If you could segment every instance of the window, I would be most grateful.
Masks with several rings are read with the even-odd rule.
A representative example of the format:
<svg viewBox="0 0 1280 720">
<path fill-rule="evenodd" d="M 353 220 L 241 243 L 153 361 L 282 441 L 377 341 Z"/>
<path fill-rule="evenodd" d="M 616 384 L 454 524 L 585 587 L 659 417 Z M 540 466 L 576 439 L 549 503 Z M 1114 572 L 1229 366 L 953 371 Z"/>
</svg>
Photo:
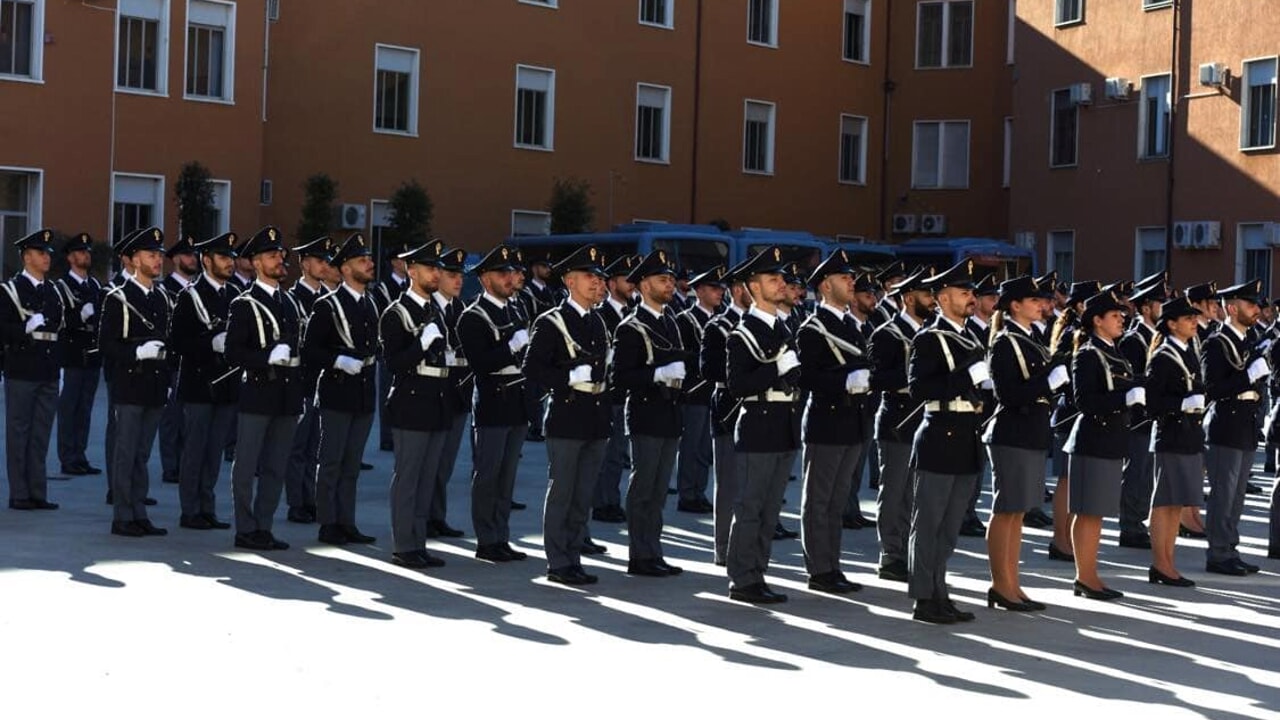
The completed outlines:
<svg viewBox="0 0 1280 720">
<path fill-rule="evenodd" d="M 840 115 L 840 145 L 838 178 L 840 183 L 865 184 L 866 133 L 867 118 L 849 115 Z"/>
<path fill-rule="evenodd" d="M 167 93 L 168 0 L 119 0 L 118 10 L 117 63 L 117 88 L 163 94 Z"/>
<path fill-rule="evenodd" d="M 380 132 L 416 135 L 418 127 L 418 91 L 419 53 L 417 49 L 377 44 L 375 48 L 375 60 L 374 130 Z"/>
<path fill-rule="evenodd" d="M 554 99 L 555 71 L 522 65 L 517 67 L 516 82 L 516 106 L 515 143 L 517 147 L 549 150 L 553 148 L 554 128 Z"/>
<path fill-rule="evenodd" d="M 1063 167 L 1077 165 L 1078 129 L 1078 106 L 1072 101 L 1070 88 L 1052 91 L 1051 112 L 1050 163 L 1051 167 Z"/>
<path fill-rule="evenodd" d="M 558 8 L 558 0 L 517 0 L 523 4 L 529 4 L 552 8 Z"/>
<path fill-rule="evenodd" d="M 1135 244 L 1135 251 L 1134 276 L 1135 280 L 1163 271 L 1167 268 L 1166 239 L 1166 231 L 1164 227 L 1143 227 L 1137 229 Z"/>
<path fill-rule="evenodd" d="M 1159 75 L 1143 78 L 1139 126 L 1139 157 L 1144 158 L 1159 158 L 1168 156 L 1170 120 L 1170 75 Z"/>
<path fill-rule="evenodd" d="M 375 274 L 380 279 L 390 272 L 387 252 L 384 243 L 387 228 L 391 225 L 392 212 L 388 200 L 370 200 L 369 217 L 369 239 L 376 268 Z"/>
<path fill-rule="evenodd" d="M 12 244 L 41 226 L 41 202 L 42 172 L 38 170 L 0 167 L 0 242 L 3 246 L 3 253 L 0 257 L 0 274 L 7 278 L 21 269 L 20 253 Z"/>
<path fill-rule="evenodd" d="M 1158 9 L 1172 6 L 1174 0 L 1142 0 L 1144 10 Z"/>
<path fill-rule="evenodd" d="M 1071 230 L 1061 230 L 1048 232 L 1047 253 L 1048 270 L 1057 270 L 1059 280 L 1069 284 L 1074 281 L 1074 241 L 1075 233 Z"/>
<path fill-rule="evenodd" d="M 164 190 L 164 181 L 162 176 L 138 175 L 115 173 L 113 177 L 112 197 L 113 207 L 113 217 L 111 241 L 113 244 L 132 231 L 150 226 L 163 226 Z"/>
<path fill-rule="evenodd" d="M 650 25 L 671 29 L 673 25 L 673 11 L 672 4 L 674 0 L 639 0 L 639 22 L 644 25 Z"/>
<path fill-rule="evenodd" d="M 870 0 L 844 0 L 843 47 L 842 56 L 844 60 L 862 63 L 869 63 L 870 27 Z"/>
<path fill-rule="evenodd" d="M 550 213 L 540 211 L 512 210 L 511 233 L 514 236 L 545 235 L 550 234 Z"/>
<path fill-rule="evenodd" d="M 199 0 L 192 0 L 188 3 L 185 94 L 189 97 L 195 97 L 228 100 L 233 99 L 235 4 Z"/>
<path fill-rule="evenodd" d="M 774 130 L 776 106 L 772 103 L 748 100 L 745 104 L 743 159 L 743 172 L 772 174 L 774 166 Z"/>
<path fill-rule="evenodd" d="M 913 170 L 912 187 L 920 189 L 964 188 L 968 186 L 969 162 L 969 121 L 926 121 L 914 123 L 913 158 Z"/>
<path fill-rule="evenodd" d="M 1272 252 L 1268 241 L 1272 226 L 1268 223 L 1249 223 L 1238 225 L 1238 232 L 1236 271 L 1236 283 L 1257 279 L 1262 282 L 1262 295 L 1271 297 L 1271 280 Z"/>
<path fill-rule="evenodd" d="M 748 0 L 747 39 L 749 43 L 777 47 L 777 27 L 778 13 L 777 0 Z"/>
<path fill-rule="evenodd" d="M 918 68 L 941 68 L 972 65 L 973 23 L 973 0 L 950 0 L 946 2 L 926 2 L 918 4 L 916 64 Z"/>
<path fill-rule="evenodd" d="M 1055 25 L 1064 25 L 1083 22 L 1084 16 L 1084 0 L 1056 0 L 1055 17 Z"/>
<path fill-rule="evenodd" d="M 669 162 L 669 137 L 671 90 L 664 86 L 637 84 L 636 142 L 635 156 L 637 160 L 660 162 Z"/>
<path fill-rule="evenodd" d="M 1002 187 L 1007 188 L 1011 185 L 1012 154 L 1013 148 L 1013 118 L 1006 117 L 1003 124 L 1004 128 L 1003 138 L 1004 144 L 1002 174 Z"/>
<path fill-rule="evenodd" d="M 42 80 L 42 69 L 44 26 L 44 0 L 0 0 L 0 77 Z"/>
<path fill-rule="evenodd" d="M 1271 148 L 1275 146 L 1277 63 L 1276 58 L 1258 60 L 1244 62 L 1243 82 L 1241 148 L 1246 149 Z"/>
<path fill-rule="evenodd" d="M 208 226 L 202 229 L 203 233 L 200 238 L 205 239 L 217 236 L 230 231 L 231 200 L 231 182 L 226 180 L 210 180 L 213 187 L 213 210 L 208 219 Z"/>
</svg>

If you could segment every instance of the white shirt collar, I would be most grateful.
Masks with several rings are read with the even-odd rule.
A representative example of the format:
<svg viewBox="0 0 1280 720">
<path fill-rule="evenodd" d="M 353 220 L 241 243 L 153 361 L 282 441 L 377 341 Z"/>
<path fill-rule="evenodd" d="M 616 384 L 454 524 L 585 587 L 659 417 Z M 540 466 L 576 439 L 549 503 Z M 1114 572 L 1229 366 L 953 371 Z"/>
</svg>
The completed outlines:
<svg viewBox="0 0 1280 720">
<path fill-rule="evenodd" d="M 391 274 L 392 279 L 395 284 L 404 288 L 406 285 L 407 278 L 393 271 Z"/>
<path fill-rule="evenodd" d="M 777 315 L 771 315 L 766 313 L 761 310 L 754 303 L 747 313 L 756 317 L 766 323 L 769 327 L 773 328 L 777 319 Z"/>
<path fill-rule="evenodd" d="M 154 283 L 150 288 L 144 285 L 138 281 L 135 275 L 128 275 L 128 281 L 132 283 L 141 289 L 145 293 L 143 294 L 149 295 L 154 288 Z"/>
<path fill-rule="evenodd" d="M 191 280 L 189 280 L 182 275 L 175 271 L 176 272 L 171 272 L 170 277 L 177 281 L 184 288 L 189 286 L 194 282 Z"/>
<path fill-rule="evenodd" d="M 1106 339 L 1094 334 L 1093 339 L 1101 343 L 1109 348 L 1115 348 L 1114 342 Z"/>
<path fill-rule="evenodd" d="M 979 328 L 984 330 L 989 327 L 989 323 L 981 318 L 975 314 L 971 318 L 979 327 Z"/>
<path fill-rule="evenodd" d="M 251 278 L 241 274 L 238 270 L 235 273 L 235 277 L 241 281 L 246 287 L 250 285 L 254 282 L 256 278 Z"/>
<path fill-rule="evenodd" d="M 364 292 L 359 292 L 346 283 L 344 281 L 341 286 L 343 288 L 355 299 L 359 301 L 363 300 L 364 296 Z"/>
<path fill-rule="evenodd" d="M 696 307 L 709 316 L 714 316 L 716 313 L 716 309 L 708 307 L 704 305 L 699 301 L 695 306 Z"/>
<path fill-rule="evenodd" d="M 785 320 L 789 319 L 790 315 L 791 315 L 790 311 L 786 311 L 780 308 L 777 311 L 777 316 L 785 321 Z"/>
<path fill-rule="evenodd" d="M 546 284 L 540 281 L 537 277 L 531 278 L 530 283 L 535 287 L 540 290 L 546 289 Z"/>
<path fill-rule="evenodd" d="M 900 311 L 898 316 L 904 319 L 914 331 L 919 331 L 922 325 L 904 309 L 905 310 Z"/>
<path fill-rule="evenodd" d="M 741 306 L 735 303 L 731 303 L 731 310 L 735 312 L 739 318 L 745 317 L 749 311 L 749 307 Z"/>
<path fill-rule="evenodd" d="M 616 300 L 611 294 L 606 297 L 607 304 L 614 309 L 619 316 L 623 315 L 627 306 L 623 303 Z"/>
<path fill-rule="evenodd" d="M 842 319 L 848 312 L 835 306 L 830 304 L 824 300 L 819 303 L 819 309 L 825 309 L 837 317 Z"/>
<path fill-rule="evenodd" d="M 882 298 L 882 302 L 886 303 L 889 307 L 895 309 L 899 309 L 900 307 L 898 303 L 893 296 L 886 295 Z"/>
<path fill-rule="evenodd" d="M 431 299 L 426 297 L 420 296 L 414 287 L 412 285 L 402 294 L 413 300 L 419 307 L 424 308 Z"/>
<path fill-rule="evenodd" d="M 447 308 L 451 301 L 451 300 L 438 291 L 432 293 L 433 299 L 442 310 Z"/>
<path fill-rule="evenodd" d="M 1237 338 L 1242 341 L 1245 339 L 1245 333 L 1241 331 L 1237 330 L 1233 323 L 1229 322 L 1222 323 L 1223 326 L 1230 329 Z"/>
<path fill-rule="evenodd" d="M 589 310 L 585 309 L 573 300 L 572 297 L 566 299 L 568 305 L 574 309 L 578 313 L 580 317 L 585 317 L 589 312 Z"/>
<path fill-rule="evenodd" d="M 1188 347 L 1185 343 L 1173 336 L 1170 335 L 1166 337 L 1166 340 L 1172 343 L 1175 347 L 1184 352 L 1187 351 Z"/>
<path fill-rule="evenodd" d="M 647 311 L 656 318 L 662 318 L 664 314 L 663 310 L 660 309 L 658 310 L 653 309 L 648 303 L 641 302 L 639 306 L 640 307 Z"/>
<path fill-rule="evenodd" d="M 322 285 L 317 287 L 308 282 L 305 276 L 298 279 L 298 281 L 303 287 L 312 292 L 318 294 L 328 290 Z"/>
<path fill-rule="evenodd" d="M 81 284 L 88 282 L 89 276 L 86 274 L 82 275 L 73 268 L 68 268 L 68 277 L 73 278 L 77 282 Z"/>
<path fill-rule="evenodd" d="M 270 296 L 273 296 L 278 289 L 266 283 L 259 279 L 254 279 L 253 284 L 259 287 Z"/>
<path fill-rule="evenodd" d="M 204 280 L 211 285 L 216 290 L 221 290 L 224 284 L 214 278 L 206 272 L 202 273 Z"/>
<path fill-rule="evenodd" d="M 24 269 L 21 273 L 21 275 L 28 279 L 28 280 L 33 286 L 38 287 L 42 284 L 43 281 L 37 279 Z"/>
<path fill-rule="evenodd" d="M 500 308 L 505 308 L 507 303 L 503 300 L 501 300 L 494 296 L 486 290 L 483 294 L 484 298 L 491 303 Z"/>
<path fill-rule="evenodd" d="M 963 325 L 956 323 L 941 313 L 938 313 L 937 317 L 939 321 L 944 321 L 954 329 L 958 333 L 963 333 L 965 329 Z"/>
</svg>

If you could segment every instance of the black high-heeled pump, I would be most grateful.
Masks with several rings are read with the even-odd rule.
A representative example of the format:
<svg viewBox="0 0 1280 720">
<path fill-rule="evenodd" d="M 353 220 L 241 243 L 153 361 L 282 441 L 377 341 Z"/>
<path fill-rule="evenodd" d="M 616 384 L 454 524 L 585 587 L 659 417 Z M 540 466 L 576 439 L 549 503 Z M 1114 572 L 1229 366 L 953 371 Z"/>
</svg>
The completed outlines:
<svg viewBox="0 0 1280 720">
<path fill-rule="evenodd" d="M 1020 596 L 1020 598 L 1022 603 L 1034 611 L 1042 611 L 1047 609 L 1047 605 L 1029 598 L 1024 595 Z"/>
<path fill-rule="evenodd" d="M 1061 550 L 1051 541 L 1048 546 L 1048 557 L 1053 560 L 1058 560 L 1070 562 L 1074 562 L 1074 555 Z"/>
<path fill-rule="evenodd" d="M 1074 595 L 1078 597 L 1082 595 L 1089 599 L 1107 601 L 1117 599 L 1124 596 L 1121 592 L 1104 587 L 1097 589 L 1092 588 L 1077 579 L 1073 584 Z"/>
<path fill-rule="evenodd" d="M 1160 584 L 1178 587 L 1191 587 L 1195 586 L 1195 582 L 1183 576 L 1177 577 L 1167 576 L 1153 566 L 1149 568 L 1148 581 L 1152 584 Z"/>
<path fill-rule="evenodd" d="M 1203 539 L 1207 538 L 1206 532 L 1193 530 L 1185 525 L 1180 523 L 1179 528 L 1179 537 L 1195 539 Z"/>
<path fill-rule="evenodd" d="M 1015 612 L 1026 612 L 1033 609 L 1028 605 L 1020 601 L 1014 601 L 1004 597 L 993 588 L 989 588 L 986 595 L 987 607 L 991 609 L 998 605 L 1003 609 Z"/>
</svg>

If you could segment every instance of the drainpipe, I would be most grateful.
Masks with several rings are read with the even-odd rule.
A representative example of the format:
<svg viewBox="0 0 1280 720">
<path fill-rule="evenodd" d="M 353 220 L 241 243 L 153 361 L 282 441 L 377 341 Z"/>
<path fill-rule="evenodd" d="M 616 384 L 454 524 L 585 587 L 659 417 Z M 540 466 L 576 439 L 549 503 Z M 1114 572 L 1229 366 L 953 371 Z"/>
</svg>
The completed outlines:
<svg viewBox="0 0 1280 720">
<path fill-rule="evenodd" d="M 701 95 L 700 91 L 701 75 L 702 29 L 703 7 L 703 0 L 698 0 L 696 7 L 695 37 L 694 78 L 693 88 L 694 100 L 692 123 L 692 149 L 689 222 L 694 225 L 699 222 L 697 215 L 698 189 L 698 172 L 700 113 Z"/>
<path fill-rule="evenodd" d="M 892 101 L 892 94 L 896 86 L 891 77 L 892 41 L 892 21 L 893 3 L 885 3 L 886 14 L 884 47 L 885 57 L 882 90 L 883 97 L 882 116 L 883 125 L 880 176 L 879 211 L 879 241 L 888 243 L 889 237 L 887 220 L 890 153 L 890 117 Z"/>
<path fill-rule="evenodd" d="M 1183 100 L 1179 87 L 1179 50 L 1178 41 L 1181 0 L 1174 0 L 1171 15 L 1171 33 L 1170 52 L 1171 56 L 1170 77 L 1170 91 L 1171 95 L 1170 110 L 1169 140 L 1166 185 L 1166 215 L 1165 219 L 1166 235 L 1165 241 L 1166 261 L 1166 269 L 1172 278 L 1173 263 L 1175 158 L 1177 118 L 1179 114 L 1178 107 Z"/>
</svg>

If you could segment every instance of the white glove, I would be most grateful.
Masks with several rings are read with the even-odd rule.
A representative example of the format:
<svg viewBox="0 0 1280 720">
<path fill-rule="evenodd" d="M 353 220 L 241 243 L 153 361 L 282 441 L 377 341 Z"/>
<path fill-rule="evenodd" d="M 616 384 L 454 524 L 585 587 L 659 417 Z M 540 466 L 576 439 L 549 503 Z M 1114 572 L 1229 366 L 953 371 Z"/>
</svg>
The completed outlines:
<svg viewBox="0 0 1280 720">
<path fill-rule="evenodd" d="M 1194 394 L 1183 399 L 1181 406 L 1182 411 L 1187 412 L 1205 409 L 1205 396 L 1202 394 Z"/>
<path fill-rule="evenodd" d="M 508 345 L 512 353 L 518 352 L 529 343 L 529 334 L 527 330 L 521 329 L 516 332 L 509 341 Z"/>
<path fill-rule="evenodd" d="M 268 365 L 282 365 L 286 364 L 290 357 L 291 353 L 289 346 L 281 343 L 274 346 L 269 354 Z"/>
<path fill-rule="evenodd" d="M 660 382 L 678 380 L 683 380 L 686 376 L 686 370 L 683 362 L 673 362 L 656 368 L 654 372 L 654 382 Z"/>
<path fill-rule="evenodd" d="M 1068 372 L 1065 367 L 1061 365 L 1056 365 L 1050 372 L 1048 378 L 1048 384 L 1051 391 L 1055 391 L 1060 387 L 1066 384 L 1071 380 Z"/>
<path fill-rule="evenodd" d="M 445 359 L 446 365 L 451 366 L 455 365 L 457 361 L 457 353 L 452 350 L 445 350 Z"/>
<path fill-rule="evenodd" d="M 150 340 L 137 347 L 135 351 L 136 358 L 139 360 L 152 360 L 158 358 L 164 346 L 163 342 L 156 340 Z"/>
<path fill-rule="evenodd" d="M 584 364 L 574 367 L 569 373 L 569 384 L 587 383 L 591 382 L 592 368 L 589 364 Z"/>
<path fill-rule="evenodd" d="M 226 337 L 227 333 L 225 331 L 217 334 L 211 339 L 211 346 L 214 352 L 219 353 L 225 353 L 226 341 Z"/>
<path fill-rule="evenodd" d="M 419 339 L 421 346 L 424 351 L 428 349 L 433 343 L 443 338 L 443 336 L 438 327 L 435 323 L 428 323 L 421 333 Z"/>
<path fill-rule="evenodd" d="M 845 385 L 847 393 L 854 394 L 863 393 L 869 391 L 869 370 L 865 369 L 861 369 L 850 372 L 847 376 Z"/>
<path fill-rule="evenodd" d="M 994 390 L 994 382 L 989 378 L 980 383 L 980 388 L 984 390 Z"/>
<path fill-rule="evenodd" d="M 85 304 L 82 308 L 80 313 L 81 321 L 86 323 L 89 318 L 94 316 L 96 312 L 95 308 L 93 304 Z"/>
<path fill-rule="evenodd" d="M 1259 351 L 1264 354 L 1269 352 L 1274 342 L 1273 338 L 1268 338 L 1259 344 L 1258 347 Z"/>
<path fill-rule="evenodd" d="M 800 366 L 801 364 L 795 351 L 791 350 L 787 350 L 780 355 L 776 361 L 778 376 L 780 377 L 785 375 L 793 369 Z"/>
<path fill-rule="evenodd" d="M 30 316 L 25 325 L 25 331 L 28 335 L 45 324 L 45 316 L 39 312 Z"/>
<path fill-rule="evenodd" d="M 1256 382 L 1260 379 L 1266 377 L 1271 374 L 1271 369 L 1264 358 L 1256 358 L 1249 366 L 1247 372 L 1249 379 L 1251 383 Z"/>
<path fill-rule="evenodd" d="M 1126 392 L 1125 401 L 1126 406 L 1131 407 L 1135 405 L 1145 405 L 1146 401 L 1145 393 L 1145 389 L 1141 387 L 1135 387 Z"/>
<path fill-rule="evenodd" d="M 360 374 L 363 368 L 363 364 L 358 359 L 340 354 L 336 359 L 333 366 L 336 369 L 353 376 Z"/>
<path fill-rule="evenodd" d="M 979 361 L 968 367 L 968 371 L 974 386 L 980 386 L 991 378 L 988 364 L 984 361 Z"/>
</svg>

